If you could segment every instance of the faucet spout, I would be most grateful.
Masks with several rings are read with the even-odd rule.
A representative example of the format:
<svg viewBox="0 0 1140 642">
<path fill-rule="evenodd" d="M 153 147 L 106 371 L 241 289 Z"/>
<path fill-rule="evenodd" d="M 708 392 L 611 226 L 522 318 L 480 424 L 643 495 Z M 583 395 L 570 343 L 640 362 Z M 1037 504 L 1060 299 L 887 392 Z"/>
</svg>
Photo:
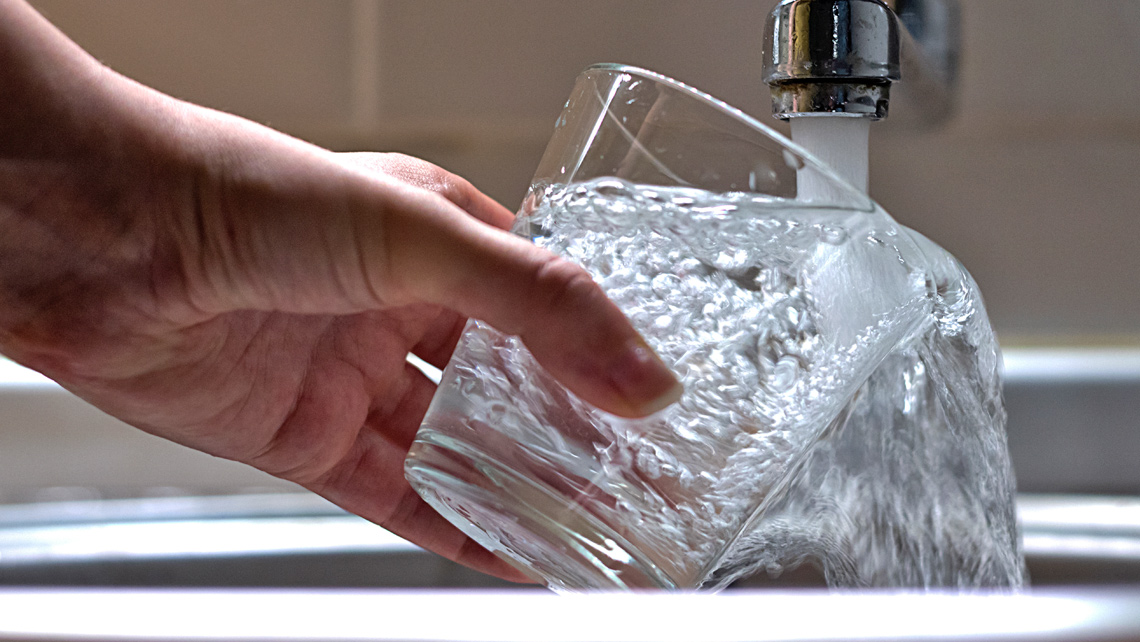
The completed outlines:
<svg viewBox="0 0 1140 642">
<path fill-rule="evenodd" d="M 904 79 L 902 99 L 910 120 L 927 126 L 944 120 L 949 114 L 957 64 L 958 42 L 957 4 L 952 0 L 782 0 L 769 16 L 765 35 L 764 80 L 771 87 L 774 116 L 783 119 L 820 115 L 880 119 L 887 117 L 893 83 Z"/>
</svg>

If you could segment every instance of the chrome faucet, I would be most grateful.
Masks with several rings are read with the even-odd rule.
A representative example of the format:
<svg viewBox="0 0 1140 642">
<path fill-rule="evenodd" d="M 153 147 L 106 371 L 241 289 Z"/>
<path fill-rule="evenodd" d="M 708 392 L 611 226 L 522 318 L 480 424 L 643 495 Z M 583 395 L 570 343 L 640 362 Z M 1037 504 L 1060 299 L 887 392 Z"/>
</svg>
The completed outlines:
<svg viewBox="0 0 1140 642">
<path fill-rule="evenodd" d="M 951 112 L 953 88 L 956 76 L 958 51 L 958 7 L 955 0 L 784 0 L 770 13 L 766 27 L 763 79 L 771 88 L 774 115 L 781 119 L 818 115 L 861 117 L 877 120 L 887 116 L 893 83 L 902 80 L 897 98 L 907 121 L 921 125 L 933 125 L 947 118 Z"/>
</svg>

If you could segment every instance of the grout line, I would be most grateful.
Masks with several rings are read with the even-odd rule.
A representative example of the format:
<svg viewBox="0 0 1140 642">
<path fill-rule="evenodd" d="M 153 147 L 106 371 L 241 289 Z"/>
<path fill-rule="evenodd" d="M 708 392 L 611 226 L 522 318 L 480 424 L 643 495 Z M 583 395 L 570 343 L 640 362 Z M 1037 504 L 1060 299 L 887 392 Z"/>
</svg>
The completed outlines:
<svg viewBox="0 0 1140 642">
<path fill-rule="evenodd" d="M 351 101 L 352 128 L 365 137 L 378 129 L 381 120 L 382 94 L 380 85 L 381 55 L 382 0 L 352 0 L 351 9 L 352 22 L 351 41 L 351 80 L 352 84 Z"/>
</svg>

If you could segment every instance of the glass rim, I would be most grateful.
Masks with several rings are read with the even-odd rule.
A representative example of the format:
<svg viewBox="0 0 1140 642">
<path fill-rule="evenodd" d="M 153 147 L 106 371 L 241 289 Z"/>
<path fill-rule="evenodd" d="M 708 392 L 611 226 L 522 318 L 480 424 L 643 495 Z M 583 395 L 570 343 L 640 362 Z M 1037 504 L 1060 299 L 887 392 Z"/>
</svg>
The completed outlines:
<svg viewBox="0 0 1140 642">
<path fill-rule="evenodd" d="M 801 161 L 812 166 L 814 170 L 841 187 L 863 205 L 866 211 L 875 210 L 875 203 L 869 194 L 855 187 L 816 156 L 781 133 L 738 108 L 708 93 L 663 74 L 625 63 L 595 63 L 586 67 L 579 75 L 597 71 L 635 76 L 663 85 L 682 93 L 702 103 L 756 131 L 798 156 Z M 812 204 L 817 207 L 826 207 L 826 204 Z"/>
</svg>

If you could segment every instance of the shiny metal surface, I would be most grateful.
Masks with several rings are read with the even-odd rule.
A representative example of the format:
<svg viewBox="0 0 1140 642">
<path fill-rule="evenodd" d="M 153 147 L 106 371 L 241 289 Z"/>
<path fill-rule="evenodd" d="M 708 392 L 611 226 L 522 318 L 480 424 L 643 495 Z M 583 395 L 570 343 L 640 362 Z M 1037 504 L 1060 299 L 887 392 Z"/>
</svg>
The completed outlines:
<svg viewBox="0 0 1140 642">
<path fill-rule="evenodd" d="M 885 117 L 887 113 L 890 86 L 886 84 L 854 82 L 790 82 L 772 85 L 773 112 L 784 118 L 818 116 L 869 117 L 877 120 Z"/>
<path fill-rule="evenodd" d="M 902 25 L 899 31 L 901 78 L 895 89 L 893 102 L 895 109 L 892 123 L 915 128 L 927 128 L 943 122 L 952 115 L 954 104 L 960 49 L 960 23 L 959 8 L 956 0 L 888 0 L 887 4 L 895 10 Z"/>
<path fill-rule="evenodd" d="M 296 487 L 245 466 L 205 455 L 143 433 L 97 411 L 43 376 L 0 359 L 0 500 L 0 504 L 161 495 L 193 496 L 243 493 L 252 490 L 290 491 Z M 1094 346 L 1005 348 L 1005 400 L 1009 416 L 1008 439 L 1020 490 L 1031 493 L 1140 495 L 1140 377 L 1140 346 Z M 438 377 L 438 370 L 420 364 L 432 376 Z"/>
<path fill-rule="evenodd" d="M 1009 448 L 1017 476 L 1018 488 L 1024 492 L 1059 494 L 1106 494 L 1132 496 L 1140 495 L 1140 466 L 1136 465 L 1140 450 L 1140 347 L 1105 346 L 1101 347 L 1065 347 L 1030 349 L 1009 349 L 1004 351 L 1005 375 L 1004 397 L 1009 418 L 1007 428 Z"/>
<path fill-rule="evenodd" d="M 479 574 L 427 552 L 358 517 L 346 513 L 316 496 L 300 493 L 65 502 L 0 506 L 0 586 L 236 587 L 475 588 L 488 589 L 523 588 Z M 1031 577 L 1035 586 L 1140 584 L 1140 498 L 1067 495 L 1021 494 L 1017 506 Z M 776 579 L 765 574 L 737 583 L 733 589 L 823 587 L 822 577 L 806 568 Z"/>
<path fill-rule="evenodd" d="M 426 551 L 363 519 L 346 513 L 316 495 L 294 492 L 201 497 L 172 497 L 35 503 L 0 506 L 0 586 L 235 587 L 508 588 L 516 586 L 467 569 Z"/>
<path fill-rule="evenodd" d="M 814 115 L 835 115 L 881 119 L 888 114 L 894 82 L 901 80 L 908 121 L 921 124 L 933 124 L 947 117 L 950 111 L 952 88 L 957 68 L 958 27 L 957 6 L 952 0 L 897 0 L 887 3 L 876 0 L 784 0 L 770 13 L 765 31 L 763 80 L 771 87 L 774 116 L 784 119 Z"/>
<path fill-rule="evenodd" d="M 867 592 L 831 594 L 817 589 L 820 577 L 807 573 L 742 583 L 721 595 L 583 596 L 570 598 L 496 581 L 422 551 L 312 495 L 289 492 L 242 494 L 243 485 L 265 480 L 226 472 L 230 465 L 115 424 L 43 378 L 0 361 L 0 416 L 9 439 L 0 450 L 0 474 L 45 490 L 28 498 L 94 497 L 84 501 L 40 501 L 0 506 L 0 640 L 502 640 L 1117 640 L 1140 639 L 1140 466 L 1140 349 L 1133 347 L 1006 349 L 1005 358 L 1011 449 L 1023 491 L 1018 502 L 1033 588 L 1024 595 L 914 595 Z M 209 497 L 186 496 L 115 499 L 116 493 L 187 492 L 204 486 L 227 494 Z M 183 488 L 154 489 L 157 479 Z"/>
<path fill-rule="evenodd" d="M 890 81 L 899 79 L 898 19 L 886 5 L 876 0 L 786 0 L 778 5 L 770 16 L 765 40 L 766 62 L 763 79 L 769 83 L 812 80 L 841 80 Z"/>
<path fill-rule="evenodd" d="M 243 640 L 457 642 L 462 640 L 492 642 L 701 642 L 887 640 L 993 641 L 1130 640 L 1140 639 L 1140 590 L 1088 591 L 1043 591 L 1019 595 L 925 595 L 890 593 L 830 594 L 823 592 L 744 592 L 716 595 L 698 593 L 553 595 L 548 593 L 332 591 L 100 591 L 64 590 L 40 591 L 0 589 L 0 640 L 84 641 L 168 641 Z"/>
</svg>

